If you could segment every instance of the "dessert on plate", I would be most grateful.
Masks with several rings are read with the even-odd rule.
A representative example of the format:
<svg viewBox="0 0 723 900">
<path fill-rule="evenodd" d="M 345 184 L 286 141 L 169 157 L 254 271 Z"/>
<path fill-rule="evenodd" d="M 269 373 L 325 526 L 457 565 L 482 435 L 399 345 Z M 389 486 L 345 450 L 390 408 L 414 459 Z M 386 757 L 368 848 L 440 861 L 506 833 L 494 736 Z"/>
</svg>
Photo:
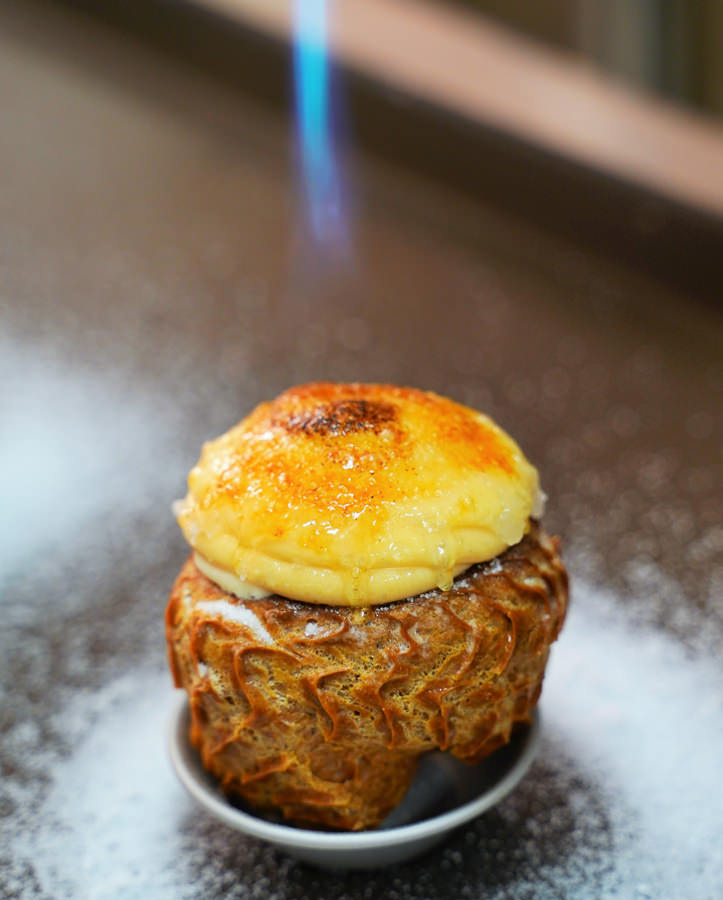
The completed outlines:
<svg viewBox="0 0 723 900">
<path fill-rule="evenodd" d="M 224 435 L 206 444 L 189 477 L 188 494 L 174 509 L 192 551 L 173 587 L 166 614 L 169 655 L 175 683 L 187 691 L 191 710 L 190 739 L 225 790 L 260 812 L 307 826 L 354 830 L 376 827 L 403 798 L 423 753 L 437 748 L 474 763 L 508 741 L 515 725 L 527 722 L 539 696 L 549 650 L 563 623 L 567 601 L 567 578 L 555 540 L 538 523 L 543 509 L 537 473 L 513 440 L 485 415 L 432 393 L 387 385 L 314 383 L 293 388 L 255 410 Z"/>
</svg>

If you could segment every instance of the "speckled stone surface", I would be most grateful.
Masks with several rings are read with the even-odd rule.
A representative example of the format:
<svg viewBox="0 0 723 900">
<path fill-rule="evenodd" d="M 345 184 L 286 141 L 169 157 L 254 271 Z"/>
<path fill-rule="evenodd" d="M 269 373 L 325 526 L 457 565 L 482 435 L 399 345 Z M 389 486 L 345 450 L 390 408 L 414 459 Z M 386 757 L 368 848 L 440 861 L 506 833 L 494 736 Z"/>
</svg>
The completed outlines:
<svg viewBox="0 0 723 900">
<path fill-rule="evenodd" d="M 346 898 L 715 898 L 723 896 L 723 789 L 720 761 L 723 732 L 722 326 L 720 313 L 533 227 L 365 159 L 352 164 L 349 240 L 344 253 L 315 251 L 303 234 L 286 123 L 224 88 L 63 11 L 39 11 L 31 4 L 5 4 L 0 15 L 0 98 L 3 110 L 0 207 L 0 433 L 2 626 L 0 630 L 0 895 L 11 898 Z M 318 378 L 384 380 L 431 388 L 489 412 L 515 436 L 539 467 L 550 499 L 547 525 L 562 535 L 574 586 L 571 616 L 554 651 L 542 699 L 544 729 L 541 754 L 516 792 L 421 860 L 382 872 L 329 874 L 303 866 L 217 823 L 196 809 L 172 775 L 163 744 L 172 690 L 166 666 L 162 619 L 167 593 L 187 551 L 169 510 L 204 439 L 225 430 L 255 404 L 294 383 Z"/>
</svg>

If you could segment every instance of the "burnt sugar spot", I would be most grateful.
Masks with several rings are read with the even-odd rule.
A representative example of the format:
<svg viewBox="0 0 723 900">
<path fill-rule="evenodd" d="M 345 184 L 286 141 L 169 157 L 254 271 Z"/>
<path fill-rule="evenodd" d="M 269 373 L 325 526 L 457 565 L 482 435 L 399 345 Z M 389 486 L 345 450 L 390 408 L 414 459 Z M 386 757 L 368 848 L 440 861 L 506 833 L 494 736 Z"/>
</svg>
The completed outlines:
<svg viewBox="0 0 723 900">
<path fill-rule="evenodd" d="M 398 425 L 396 406 L 382 401 L 351 398 L 343 399 L 322 403 L 312 409 L 275 418 L 273 424 L 291 433 L 325 436 L 337 435 L 342 436 L 360 432 L 368 432 L 379 433 L 386 429 L 396 429 Z"/>
</svg>

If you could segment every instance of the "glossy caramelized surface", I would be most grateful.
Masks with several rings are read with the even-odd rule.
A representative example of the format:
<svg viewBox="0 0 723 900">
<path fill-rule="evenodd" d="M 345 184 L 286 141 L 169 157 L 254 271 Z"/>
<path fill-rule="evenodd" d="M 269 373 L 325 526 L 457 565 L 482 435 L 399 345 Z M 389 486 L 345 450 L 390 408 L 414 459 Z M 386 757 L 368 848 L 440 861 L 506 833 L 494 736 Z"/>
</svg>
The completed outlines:
<svg viewBox="0 0 723 900">
<path fill-rule="evenodd" d="M 362 606 L 389 602 L 436 587 L 449 587 L 455 574 L 471 564 L 491 559 L 525 535 L 538 492 L 537 474 L 513 440 L 485 415 L 432 393 L 386 385 L 313 383 L 290 389 L 273 402 L 262 404 L 231 431 L 204 446 L 200 460 L 189 476 L 189 494 L 179 506 L 179 521 L 190 544 L 207 562 L 268 591 L 307 602 Z M 225 579 L 223 586 L 241 594 L 244 590 Z"/>
</svg>

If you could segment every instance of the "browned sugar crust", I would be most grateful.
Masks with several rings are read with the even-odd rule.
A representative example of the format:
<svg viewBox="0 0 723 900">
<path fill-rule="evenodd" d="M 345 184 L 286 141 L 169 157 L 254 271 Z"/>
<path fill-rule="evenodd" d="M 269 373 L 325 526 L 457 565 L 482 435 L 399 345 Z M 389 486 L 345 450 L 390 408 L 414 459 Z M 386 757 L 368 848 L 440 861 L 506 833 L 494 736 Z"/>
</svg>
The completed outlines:
<svg viewBox="0 0 723 900">
<path fill-rule="evenodd" d="M 548 653 L 561 628 L 567 605 L 567 576 L 558 554 L 558 543 L 533 522 L 529 535 L 492 562 L 475 566 L 457 580 L 450 591 L 434 590 L 410 599 L 366 609 L 309 605 L 275 596 L 244 601 L 224 593 L 188 560 L 174 585 L 166 615 L 169 655 L 176 683 L 188 691 L 192 713 L 191 742 L 200 750 L 205 767 L 220 779 L 224 789 L 263 811 L 279 812 L 292 821 L 350 830 L 376 827 L 400 801 L 414 776 L 419 755 L 436 747 L 475 762 L 506 742 L 515 723 L 527 721 L 539 696 Z M 234 605 L 251 625 L 229 620 L 201 605 L 221 600 Z"/>
</svg>

